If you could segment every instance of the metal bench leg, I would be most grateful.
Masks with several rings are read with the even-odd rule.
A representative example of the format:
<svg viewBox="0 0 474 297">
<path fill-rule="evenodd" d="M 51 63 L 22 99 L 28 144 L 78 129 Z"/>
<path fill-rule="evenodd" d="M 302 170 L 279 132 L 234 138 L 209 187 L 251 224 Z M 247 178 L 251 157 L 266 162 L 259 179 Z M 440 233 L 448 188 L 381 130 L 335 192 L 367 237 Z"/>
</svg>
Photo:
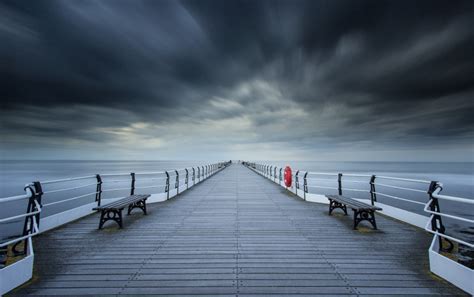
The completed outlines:
<svg viewBox="0 0 474 297">
<path fill-rule="evenodd" d="M 116 220 L 119 225 L 120 229 L 124 228 L 123 227 L 122 213 L 122 209 L 121 209 L 117 211 L 118 213 L 118 220 Z"/>
<path fill-rule="evenodd" d="M 98 229 L 100 230 L 103 226 L 103 224 L 104 224 L 106 220 L 104 218 L 105 214 L 105 210 L 102 210 L 101 213 L 99 225 Z"/>
<path fill-rule="evenodd" d="M 366 210 L 360 210 L 360 211 L 353 209 L 354 213 L 354 225 L 353 229 L 357 231 L 357 227 L 360 222 L 365 220 L 370 222 L 372 225 L 374 230 L 378 230 L 377 229 L 375 218 L 374 211 Z"/>
<path fill-rule="evenodd" d="M 99 230 L 101 229 L 106 221 L 112 220 L 116 222 L 118 224 L 120 228 L 123 228 L 122 213 L 122 209 L 118 210 L 102 210 L 101 213 L 100 221 L 99 226 Z"/>
<path fill-rule="evenodd" d="M 338 202 L 334 200 L 330 199 L 329 210 L 329 215 L 331 215 L 334 209 L 338 208 L 343 210 L 346 216 L 347 214 L 347 209 L 346 205 Z"/>
<path fill-rule="evenodd" d="M 369 221 L 372 223 L 374 230 L 377 230 L 377 227 L 375 217 L 375 212 L 373 211 L 370 212 L 370 217 Z"/>
<path fill-rule="evenodd" d="M 146 202 L 145 200 L 142 200 L 138 201 L 129 205 L 127 215 L 130 215 L 131 211 L 135 208 L 139 208 L 143 211 L 146 216 L 147 214 L 146 206 Z"/>
</svg>

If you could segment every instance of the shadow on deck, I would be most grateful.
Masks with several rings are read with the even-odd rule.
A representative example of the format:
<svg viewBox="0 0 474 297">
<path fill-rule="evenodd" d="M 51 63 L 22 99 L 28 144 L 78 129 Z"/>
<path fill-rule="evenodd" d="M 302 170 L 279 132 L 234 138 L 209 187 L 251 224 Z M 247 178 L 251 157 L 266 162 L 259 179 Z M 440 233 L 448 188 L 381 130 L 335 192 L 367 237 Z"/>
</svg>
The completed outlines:
<svg viewBox="0 0 474 297">
<path fill-rule="evenodd" d="M 97 230 L 99 217 L 95 214 L 41 235 L 33 240 L 36 253 L 34 279 L 11 293 L 15 294 L 66 295 L 104 294 L 225 295 L 232 296 L 266 294 L 300 295 L 463 295 L 464 293 L 429 272 L 427 249 L 432 237 L 419 229 L 382 216 L 377 216 L 378 231 L 362 228 L 358 231 L 352 230 L 352 216 L 327 216 L 327 205 L 303 201 L 241 165 L 233 165 L 201 184 L 166 202 L 148 205 L 149 216 L 143 216 L 139 211 L 124 219 L 124 229 L 120 230 L 112 223 L 108 223 L 103 230 Z"/>
</svg>

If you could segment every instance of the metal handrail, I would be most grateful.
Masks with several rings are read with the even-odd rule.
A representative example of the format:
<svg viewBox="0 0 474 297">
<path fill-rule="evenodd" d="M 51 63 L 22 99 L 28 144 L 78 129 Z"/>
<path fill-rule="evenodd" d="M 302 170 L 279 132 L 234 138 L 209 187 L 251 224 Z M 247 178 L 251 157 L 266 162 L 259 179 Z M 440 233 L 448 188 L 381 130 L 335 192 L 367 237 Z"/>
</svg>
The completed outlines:
<svg viewBox="0 0 474 297">
<path fill-rule="evenodd" d="M 118 177 L 123 176 L 129 178 L 122 180 L 109 180 L 105 179 L 100 182 L 77 186 L 51 190 L 42 192 L 45 194 L 49 194 L 76 190 L 92 186 L 103 185 L 110 183 L 126 183 L 130 182 L 130 173 L 108 173 L 99 175 L 102 177 Z M 130 188 L 121 187 L 121 188 L 102 189 L 99 191 L 73 197 L 59 201 L 44 204 L 43 206 L 45 207 L 81 198 L 98 193 L 125 190 L 129 190 Z M 40 183 L 43 185 L 47 185 L 65 182 L 77 181 L 87 179 L 96 179 L 97 174 L 84 176 L 67 178 L 52 180 L 47 180 Z M 194 168 L 192 167 L 188 167 L 174 170 L 169 170 L 168 173 L 171 177 L 180 176 L 179 181 L 185 183 L 186 179 L 183 175 L 182 178 L 179 173 L 184 173 L 189 168 Z M 200 181 L 210 176 L 213 173 L 212 164 L 202 166 L 207 172 L 202 171 L 200 175 Z M 17 196 L 7 197 L 0 199 L 0 203 L 27 199 L 30 197 L 26 195 L 19 195 Z M 158 171 L 154 172 L 136 172 L 135 175 L 162 175 L 166 174 L 166 171 Z M 150 178 L 149 181 L 160 180 L 166 180 L 166 177 L 159 177 L 155 178 Z M 136 183 L 142 182 L 137 178 Z M 226 162 L 221 162 L 216 165 L 223 164 Z M 143 187 L 134 187 L 137 188 L 145 188 Z M 161 185 L 157 186 L 158 189 Z M 155 187 L 154 185 L 149 187 Z"/>
<path fill-rule="evenodd" d="M 10 202 L 13 201 L 17 201 L 31 198 L 31 194 L 22 194 L 24 195 L 19 195 L 13 196 L 2 198 L 0 199 L 0 203 Z"/>
<path fill-rule="evenodd" d="M 398 200 L 412 203 L 421 205 L 425 205 L 425 203 L 417 201 L 411 200 L 404 198 L 380 192 L 374 192 L 375 194 L 390 198 Z"/>
<path fill-rule="evenodd" d="M 412 182 L 419 183 L 430 184 L 431 182 L 431 181 L 415 179 L 401 178 L 397 177 L 383 176 L 377 175 L 377 178 L 380 179 L 396 180 L 401 181 Z"/>
<path fill-rule="evenodd" d="M 309 175 L 322 175 L 333 176 L 337 176 L 338 174 L 339 173 L 335 173 L 321 172 L 308 172 Z"/>
<path fill-rule="evenodd" d="M 139 175 L 154 175 L 161 174 L 165 174 L 164 170 L 163 172 L 137 172 L 134 174 Z"/>
<path fill-rule="evenodd" d="M 335 180 L 327 178 L 326 179 L 322 178 L 306 178 L 307 181 L 314 181 L 329 182 L 337 182 L 337 180 Z"/>
<path fill-rule="evenodd" d="M 130 182 L 130 179 L 118 180 L 109 180 L 105 179 L 104 181 L 89 184 L 45 191 L 41 194 L 50 194 L 59 192 L 70 191 L 93 186 L 101 185 L 109 183 Z M 87 179 L 96 179 L 97 175 L 90 175 L 86 176 L 75 177 L 52 180 L 48 180 L 41 182 L 42 185 L 46 185 L 65 182 L 77 181 Z M 207 175 L 203 170 L 200 177 L 201 180 L 208 177 L 224 164 L 227 162 L 219 162 L 221 163 L 205 165 Z M 0 199 L 0 203 L 2 203 L 23 200 L 31 198 L 31 195 L 25 194 L 21 195 L 13 196 L 2 198 Z M 90 193 L 74 197 L 68 199 L 44 204 L 43 206 L 48 206 L 84 197 L 90 195 L 99 193 L 97 192 Z M 106 174 L 100 174 L 101 177 L 106 177 L 123 176 L 130 177 L 130 173 L 108 173 Z M 185 172 L 189 168 L 180 168 L 175 171 L 170 169 L 168 172 L 170 176 L 179 176 L 179 172 Z M 166 171 L 158 171 L 156 172 L 141 172 L 133 173 L 136 175 L 149 175 L 166 174 Z M 127 188 L 115 188 L 100 190 L 100 192 L 116 191 L 121 190 L 129 190 L 128 186 Z M 156 178 L 150 178 L 149 181 L 160 180 L 166 180 L 166 177 L 160 177 Z M 187 179 L 183 176 L 179 181 L 184 181 Z M 213 165 L 217 165 L 216 169 L 213 169 Z M 164 185 L 160 185 L 158 186 L 151 186 L 154 187 L 160 187 Z M 7 219 L 7 218 L 0 220 L 0 222 Z M 194 167 L 189 167 L 190 169 L 194 169 Z M 145 188 L 143 187 L 134 187 L 137 188 Z M 141 181 L 139 178 L 137 182 Z M 26 184 L 29 186 L 32 184 Z"/>
<path fill-rule="evenodd" d="M 397 186 L 390 185 L 382 183 L 379 183 L 375 182 L 374 184 L 379 186 L 391 188 L 403 190 L 417 192 L 423 193 L 427 193 L 427 191 L 416 189 L 409 188 Z"/>
<path fill-rule="evenodd" d="M 465 198 L 452 196 L 438 194 L 441 192 L 443 185 L 442 183 L 438 183 L 438 187 L 437 188 L 432 194 L 433 197 L 437 199 L 441 199 L 443 200 L 459 202 L 463 203 L 472 204 L 474 205 L 474 200 Z"/>
<path fill-rule="evenodd" d="M 51 206 L 52 205 L 56 205 L 58 204 L 67 202 L 75 200 L 89 196 L 97 194 L 99 192 L 93 192 L 89 193 L 73 197 L 58 201 L 47 203 L 43 204 L 43 207 Z"/>
<path fill-rule="evenodd" d="M 94 175 L 89 175 L 91 176 L 74 177 L 62 179 L 52 180 L 43 181 L 41 182 L 43 185 L 56 183 L 61 182 L 75 181 L 80 180 L 93 178 L 97 177 Z"/>
<path fill-rule="evenodd" d="M 74 190 L 87 187 L 93 186 L 97 186 L 98 185 L 97 181 L 96 183 L 93 183 L 80 186 L 68 188 L 58 189 L 56 190 L 44 191 L 43 194 L 49 194 L 58 192 Z"/>
<path fill-rule="evenodd" d="M 33 217 L 33 232 L 23 236 L 15 238 L 11 240 L 4 242 L 0 243 L 0 248 L 3 247 L 8 246 L 15 243 L 19 242 L 39 234 L 39 230 L 37 222 L 35 217 Z"/>
<path fill-rule="evenodd" d="M 39 202 L 35 199 L 34 198 L 34 203 L 37 210 L 35 211 L 2 219 L 0 223 L 6 223 L 21 218 L 25 218 L 32 217 L 33 226 L 32 227 L 32 232 L 8 241 L 2 242 L 0 243 L 0 247 L 4 247 L 21 241 L 29 238 L 39 233 L 39 230 L 36 218 L 42 211 L 42 208 Z M 33 193 L 29 187 L 26 187 L 25 190 L 27 192 L 26 197 L 27 195 L 30 200 L 33 196 Z M 19 196 L 15 196 L 13 197 L 17 197 Z"/>
</svg>

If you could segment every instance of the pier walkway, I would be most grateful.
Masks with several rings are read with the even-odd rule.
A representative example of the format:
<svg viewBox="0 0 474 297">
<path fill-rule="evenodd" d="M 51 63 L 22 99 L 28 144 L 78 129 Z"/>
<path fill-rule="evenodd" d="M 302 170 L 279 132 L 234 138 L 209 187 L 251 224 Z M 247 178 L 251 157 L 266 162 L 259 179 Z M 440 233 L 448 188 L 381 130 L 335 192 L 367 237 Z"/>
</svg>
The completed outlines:
<svg viewBox="0 0 474 297">
<path fill-rule="evenodd" d="M 147 217 L 138 212 L 124 218 L 124 229 L 118 229 L 113 222 L 105 225 L 104 229 L 97 231 L 98 213 L 35 237 L 35 268 L 33 280 L 10 294 L 68 295 L 103 294 L 224 295 L 232 296 L 263 295 L 391 295 L 463 295 L 463 292 L 429 272 L 427 249 L 431 241 L 431 236 L 412 226 L 378 215 L 377 222 L 379 229 L 362 228 L 358 231 L 352 230 L 352 216 L 327 216 L 328 206 L 304 201 L 241 165 L 234 164 L 204 182 L 168 201 L 149 205 Z"/>
</svg>

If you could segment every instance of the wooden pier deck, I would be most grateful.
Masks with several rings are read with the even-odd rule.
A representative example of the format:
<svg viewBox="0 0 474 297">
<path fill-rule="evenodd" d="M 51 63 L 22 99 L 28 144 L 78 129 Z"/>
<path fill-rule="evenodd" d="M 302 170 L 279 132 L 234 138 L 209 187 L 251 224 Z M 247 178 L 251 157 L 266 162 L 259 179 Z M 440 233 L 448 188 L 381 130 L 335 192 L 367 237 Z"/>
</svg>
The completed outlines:
<svg viewBox="0 0 474 297">
<path fill-rule="evenodd" d="M 111 222 L 102 230 L 97 230 L 98 218 L 95 214 L 39 236 L 34 241 L 36 255 L 34 279 L 11 294 L 65 295 L 108 294 L 199 295 L 249 296 L 254 295 L 352 295 L 356 296 L 375 295 L 465 295 L 462 291 L 429 273 L 427 249 L 432 237 L 417 228 L 377 215 L 378 231 L 367 230 L 353 231 L 351 216 L 327 216 L 328 206 L 304 201 L 241 165 L 235 164 L 193 188 L 166 202 L 148 205 L 148 217 L 138 212 L 124 219 L 125 228 L 120 230 Z"/>
</svg>

